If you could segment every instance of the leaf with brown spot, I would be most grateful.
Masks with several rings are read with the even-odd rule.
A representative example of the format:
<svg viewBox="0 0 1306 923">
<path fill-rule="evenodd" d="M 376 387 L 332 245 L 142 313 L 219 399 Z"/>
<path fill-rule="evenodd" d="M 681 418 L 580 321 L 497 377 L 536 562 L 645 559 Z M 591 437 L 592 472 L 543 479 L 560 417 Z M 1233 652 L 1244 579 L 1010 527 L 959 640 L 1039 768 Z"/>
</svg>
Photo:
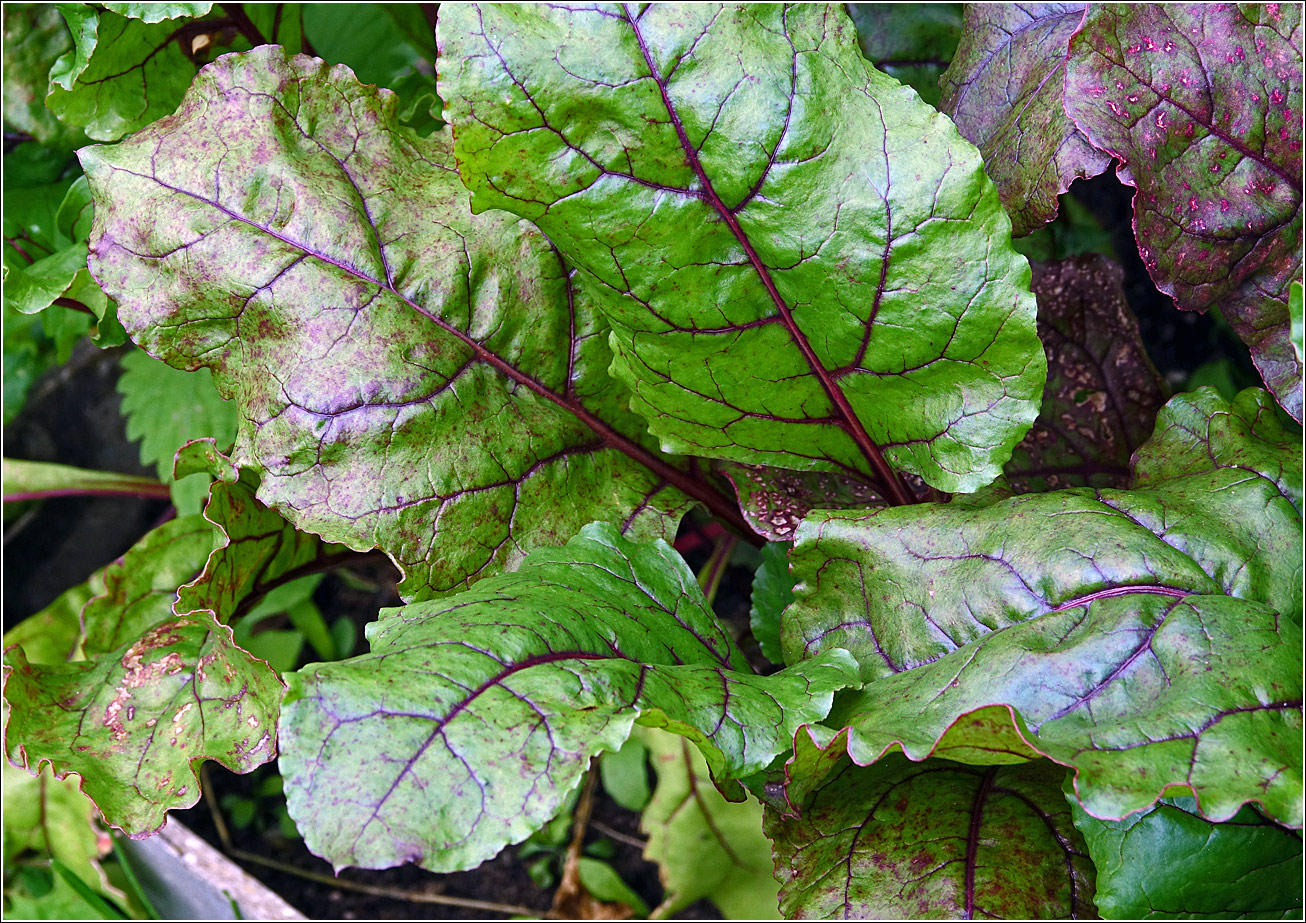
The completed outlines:
<svg viewBox="0 0 1306 923">
<path fill-rule="evenodd" d="M 1131 454 L 1151 436 L 1156 415 L 1168 396 L 1168 387 L 1151 362 L 1142 343 L 1137 321 L 1128 307 L 1122 287 L 1123 270 L 1107 257 L 1093 255 L 1034 265 L 1032 289 L 1039 302 L 1038 328 L 1048 360 L 1049 374 L 1041 411 L 1032 429 L 1018 445 L 1004 471 L 1010 484 L 1019 493 L 1074 487 L 1124 487 L 1129 483 Z"/>
</svg>

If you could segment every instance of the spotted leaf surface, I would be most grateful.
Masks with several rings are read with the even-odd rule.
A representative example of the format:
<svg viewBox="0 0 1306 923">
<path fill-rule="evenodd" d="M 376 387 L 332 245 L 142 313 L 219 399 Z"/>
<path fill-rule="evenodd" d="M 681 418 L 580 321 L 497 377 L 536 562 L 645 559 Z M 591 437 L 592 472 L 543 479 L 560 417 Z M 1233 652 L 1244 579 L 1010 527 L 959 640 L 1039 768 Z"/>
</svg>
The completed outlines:
<svg viewBox="0 0 1306 923">
<path fill-rule="evenodd" d="M 163 825 L 167 810 L 193 806 L 200 797 L 197 769 L 202 760 L 213 759 L 235 772 L 247 772 L 273 758 L 276 750 L 276 720 L 283 686 L 267 665 L 234 645 L 230 630 L 205 614 L 167 618 L 135 639 L 91 661 L 42 666 L 29 663 L 19 647 L 6 652 L 4 696 L 11 708 L 5 736 L 9 760 L 35 770 L 48 761 L 59 778 L 72 771 L 82 776 L 81 789 L 96 802 L 107 822 L 134 836 L 150 835 Z"/>
<path fill-rule="evenodd" d="M 917 764 L 895 755 L 867 768 L 845 760 L 798 807 L 799 817 L 768 807 L 764 826 L 775 845 L 776 874 L 782 881 L 781 908 L 787 918 L 848 919 L 1045 919 L 1093 917 L 1094 869 L 1060 789 L 1065 770 L 1044 760 L 1013 766 L 974 766 L 935 757 Z"/>
<path fill-rule="evenodd" d="M 1097 869 L 1097 906 L 1108 919 L 1256 918 L 1293 920 L 1302 916 L 1302 844 L 1300 835 L 1268 821 L 1250 806 L 1224 823 L 1213 824 L 1201 818 L 1191 797 L 1165 798 L 1151 809 L 1118 821 L 1100 821 L 1084 813 L 1071 798 L 1074 819 Z"/>
<path fill-rule="evenodd" d="M 731 499 L 647 445 L 642 425 L 626 408 L 628 396 L 608 375 L 607 329 L 573 283 L 572 272 L 542 233 L 505 213 L 471 216 L 443 135 L 424 139 L 398 127 L 394 94 L 359 84 L 348 70 L 266 47 L 213 63 L 196 79 L 179 111 L 119 145 L 80 152 L 97 202 L 90 263 L 100 280 L 120 298 L 126 326 L 144 348 L 178 368 L 211 367 L 221 394 L 239 402 L 241 417 L 233 459 L 260 474 L 259 499 L 298 527 L 359 550 L 380 547 L 402 568 L 406 598 L 447 592 L 520 562 L 530 547 L 561 543 L 594 518 L 619 522 L 636 535 L 660 535 L 675 523 L 689 493 L 747 532 Z"/>
<path fill-rule="evenodd" d="M 741 511 L 752 529 L 772 542 L 790 542 L 801 522 L 812 509 L 868 508 L 886 506 L 885 500 L 865 478 L 818 471 L 810 472 L 721 461 L 717 468 L 731 480 L 737 494 Z"/>
<path fill-rule="evenodd" d="M 858 763 L 871 763 L 894 747 L 923 760 L 962 716 L 993 706 L 1008 706 L 1024 745 L 1077 770 L 1075 791 L 1086 809 L 1096 817 L 1117 818 L 1148 806 L 1171 785 L 1190 787 L 1208 818 L 1223 821 L 1252 799 L 1287 824 L 1301 825 L 1300 785 L 1302 552 L 1301 453 L 1275 420 L 1266 392 L 1247 391 L 1231 404 L 1205 389 L 1173 399 L 1158 419 L 1157 435 L 1136 454 L 1135 488 L 1127 491 L 1077 489 L 1020 497 L 973 509 L 942 506 L 904 518 L 899 511 L 814 514 L 804 526 L 789 559 L 800 582 L 781 629 L 788 663 L 833 646 L 854 651 L 871 686 L 848 702 L 837 720 L 855 729 L 846 746 Z M 831 735 L 813 731 L 823 747 Z"/>
<path fill-rule="evenodd" d="M 752 675 L 729 635 L 712 614 L 692 573 L 666 543 L 634 544 L 611 525 L 593 524 L 563 548 L 536 550 L 518 572 L 487 579 L 460 595 L 389 610 L 368 631 L 370 654 L 293 673 L 280 727 L 284 745 L 280 762 L 290 810 L 310 849 L 337 865 L 380 868 L 412 861 L 434 871 L 472 867 L 533 832 L 555 815 L 595 755 L 621 747 L 635 722 L 670 729 L 697 743 L 718 783 L 742 796 L 733 778 L 759 771 L 789 746 L 798 724 L 825 716 L 834 690 L 855 682 L 855 669 L 844 651 L 769 678 Z"/>
<path fill-rule="evenodd" d="M 1111 159 L 1093 146 L 1068 117 L 1062 103 L 1068 42 L 1083 21 L 1084 3 L 1035 3 L 1031 4 L 967 4 L 961 41 L 949 69 L 941 77 L 943 95 L 939 108 L 951 115 L 962 135 L 979 147 L 988 173 L 997 186 L 1017 236 L 1027 235 L 1057 216 L 1057 196 L 1067 190 L 1072 180 L 1105 172 Z"/>
<path fill-rule="evenodd" d="M 461 5 L 445 10 L 439 23 L 441 97 L 448 100 L 459 168 L 478 208 L 503 208 L 535 221 L 581 271 L 581 280 L 614 326 L 615 373 L 634 390 L 632 405 L 668 449 L 777 467 L 861 474 L 902 503 L 911 495 L 892 470 L 910 471 L 941 490 L 972 491 L 992 480 L 1033 417 L 1045 372 L 1023 258 L 1010 249 L 1008 220 L 973 148 L 959 137 L 952 123 L 864 59 L 848 16 L 835 6 L 551 6 Z"/>
<path fill-rule="evenodd" d="M 1295 4 L 1174 4 L 1094 6 L 1070 45 L 1065 88 L 1066 110 L 1093 144 L 1118 158 L 1117 174 L 1135 187 L 1135 229 L 1141 254 L 1155 283 L 1184 309 L 1203 311 L 1217 306 L 1247 344 L 1267 386 L 1294 418 L 1302 419 L 1302 366 L 1291 345 L 1288 303 L 1290 283 L 1302 275 L 1302 10 Z"/>
<path fill-rule="evenodd" d="M 1048 360 L 1049 372 L 1041 412 L 1034 426 L 1017 447 L 1004 472 L 1015 491 L 1026 492 L 1079 486 L 1124 487 L 1130 482 L 1130 455 L 1152 435 L 1155 418 L 1169 391 L 1148 356 L 1141 339 L 1137 320 L 1129 308 L 1121 286 L 1123 274 L 1119 266 L 1105 257 L 1095 255 L 1035 265 L 1032 288 L 1039 303 L 1039 331 Z"/>
</svg>

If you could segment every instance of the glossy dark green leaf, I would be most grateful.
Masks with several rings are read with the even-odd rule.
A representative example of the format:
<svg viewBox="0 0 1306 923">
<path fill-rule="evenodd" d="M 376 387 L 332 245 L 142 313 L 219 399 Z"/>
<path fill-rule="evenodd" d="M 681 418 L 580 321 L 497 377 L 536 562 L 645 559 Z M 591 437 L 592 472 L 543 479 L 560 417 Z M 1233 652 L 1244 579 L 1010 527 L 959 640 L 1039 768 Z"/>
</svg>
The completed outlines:
<svg viewBox="0 0 1306 923">
<path fill-rule="evenodd" d="M 728 633 L 712 614 L 694 576 L 668 545 L 631 543 L 612 525 L 594 523 L 562 549 L 537 549 L 517 572 L 486 579 L 458 596 L 388 610 L 368 630 L 371 653 L 340 663 L 316 665 L 292 674 L 281 723 L 281 765 L 290 810 L 310 849 L 337 866 L 388 867 L 410 861 L 435 871 L 471 867 L 543 826 L 557 812 L 595 755 L 621 747 L 635 723 L 668 728 L 698 743 L 717 782 L 742 797 L 736 778 L 759 771 L 790 745 L 797 725 L 825 716 L 835 690 L 852 682 L 853 664 L 844 651 L 770 677 L 753 676 Z"/>
<path fill-rule="evenodd" d="M 572 263 L 614 327 L 615 373 L 634 389 L 633 405 L 668 449 L 769 466 L 861 474 L 904 503 L 911 496 L 889 467 L 917 474 L 941 490 L 972 491 L 993 479 L 1034 416 L 1045 372 L 1023 260 L 1011 250 L 1006 218 L 976 153 L 947 119 L 865 61 L 847 15 L 836 6 L 737 6 L 654 4 L 647 7 L 465 5 L 441 10 L 439 79 L 461 172 L 478 208 L 504 208 L 538 223 Z"/>
<path fill-rule="evenodd" d="M 1039 331 L 1048 360 L 1049 372 L 1041 413 L 1004 470 L 1014 490 L 1025 492 L 1081 486 L 1124 487 L 1129 483 L 1131 454 L 1151 436 L 1156 416 L 1169 391 L 1149 358 L 1141 340 L 1138 323 L 1127 304 L 1121 285 L 1123 274 L 1117 263 L 1097 255 L 1034 266 L 1033 290 L 1039 303 Z"/>
<path fill-rule="evenodd" d="M 420 57 L 420 51 L 411 44 L 405 31 L 396 20 L 396 14 L 390 14 L 380 3 L 310 3 L 303 6 L 304 28 L 317 54 L 332 64 L 342 63 L 350 67 L 362 83 L 390 87 L 413 69 Z M 410 9 L 419 9 L 415 4 Z"/>
<path fill-rule="evenodd" d="M 1158 287 L 1185 309 L 1203 311 L 1216 306 L 1247 344 L 1268 388 L 1291 415 L 1302 421 L 1302 366 L 1290 341 L 1289 285 L 1302 276 L 1302 130 L 1303 106 L 1302 7 L 1296 4 L 1109 4 L 1092 7 L 1068 49 L 1064 107 L 1093 144 L 1118 158 L 1120 179 L 1139 188 L 1134 200 L 1134 223 L 1140 254 Z"/>
<path fill-rule="evenodd" d="M 1277 827 L 1248 806 L 1225 823 L 1213 824 L 1200 816 L 1191 797 L 1162 799 L 1154 808 L 1119 821 L 1101 821 L 1086 814 L 1071 796 L 1070 804 L 1076 826 L 1083 836 L 1097 871 L 1097 906 L 1110 919 L 1300 919 L 1302 912 L 1302 843 L 1300 833 Z"/>
<path fill-rule="evenodd" d="M 947 72 L 942 76 L 943 97 L 939 108 L 951 115 L 961 133 L 980 148 L 988 174 L 996 184 L 1017 236 L 1024 236 L 1044 225 L 1058 213 L 1058 195 L 1066 191 L 1075 178 L 1094 176 L 1107 170 L 1111 158 L 1093 146 L 1067 115 L 1062 103 L 1067 45 L 1084 17 L 1084 3 L 1028 3 L 1024 4 L 967 4 L 962 40 Z"/>
<path fill-rule="evenodd" d="M 120 303 L 123 320 L 140 345 L 177 368 L 211 367 L 221 395 L 237 400 L 242 415 L 233 457 L 261 474 L 260 497 L 301 528 L 361 550 L 381 546 L 403 570 L 407 597 L 447 592 L 518 563 L 530 548 L 564 541 L 594 518 L 622 522 L 636 535 L 667 535 L 688 503 L 680 488 L 747 532 L 731 499 L 651 446 L 622 389 L 608 377 L 607 329 L 571 280 L 571 272 L 543 234 L 503 213 L 474 217 L 453 168 L 446 135 L 422 139 L 398 127 L 394 94 L 361 86 L 346 69 L 262 48 L 213 63 L 198 77 L 180 111 L 116 147 L 81 151 L 97 203 L 92 268 Z M 349 99 L 353 118 L 340 120 L 341 99 Z"/>
<path fill-rule="evenodd" d="M 750 624 L 753 635 L 765 657 L 775 663 L 784 663 L 780 642 L 780 631 L 782 612 L 794 600 L 793 591 L 795 580 L 789 573 L 788 552 L 793 544 L 789 542 L 769 542 L 762 550 L 762 562 L 755 573 L 752 590 L 750 609 Z"/>
<path fill-rule="evenodd" d="M 914 88 L 926 102 L 937 107 L 941 96 L 939 80 L 955 53 L 962 31 L 963 3 L 902 4 L 898 3 L 849 3 L 846 7 L 857 29 L 859 43 L 864 54 L 879 69 Z"/>
<path fill-rule="evenodd" d="M 1088 811 L 1112 819 L 1147 807 L 1172 785 L 1191 787 L 1209 818 L 1223 821 L 1252 799 L 1287 824 L 1301 824 L 1300 782 L 1302 561 L 1301 452 L 1276 421 L 1267 393 L 1248 390 L 1230 405 L 1210 390 L 1174 398 L 1160 414 L 1155 436 L 1135 454 L 1135 484 L 1131 491 L 1073 489 L 960 508 L 954 504 L 865 513 L 823 512 L 808 517 L 789 559 L 800 582 L 784 619 L 782 637 L 787 663 L 832 648 L 851 649 L 871 687 L 852 696 L 837 720 L 855 728 L 847 746 L 859 764 L 872 762 L 894 747 L 923 760 L 962 716 L 994 705 L 1010 706 L 1030 729 L 1024 744 L 1077 770 L 1076 793 Z M 830 735 L 812 731 L 823 747 Z"/>
<path fill-rule="evenodd" d="M 1048 919 L 1093 917 L 1094 869 L 1061 791 L 1065 769 L 1043 760 L 1012 766 L 975 766 L 937 758 L 916 763 L 896 755 L 864 768 L 845 759 L 795 809 L 796 817 L 768 806 L 764 829 L 775 845 L 776 874 L 782 879 L 781 908 L 787 918 L 851 919 Z"/>
</svg>

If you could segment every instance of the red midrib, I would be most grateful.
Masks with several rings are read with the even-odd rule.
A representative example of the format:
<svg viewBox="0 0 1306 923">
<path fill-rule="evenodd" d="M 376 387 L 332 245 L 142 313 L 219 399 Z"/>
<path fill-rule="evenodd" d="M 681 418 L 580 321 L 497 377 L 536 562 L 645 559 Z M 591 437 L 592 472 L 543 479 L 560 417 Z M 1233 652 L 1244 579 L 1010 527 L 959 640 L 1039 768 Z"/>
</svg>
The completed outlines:
<svg viewBox="0 0 1306 923">
<path fill-rule="evenodd" d="M 625 18 L 633 31 L 651 75 L 658 87 L 665 107 L 675 129 L 686 159 L 702 185 L 707 199 L 738 240 L 776 307 L 783 322 L 793 340 L 842 418 L 841 425 L 850 435 L 884 486 L 886 496 L 895 505 L 908 505 L 915 502 L 905 484 L 884 457 L 878 446 L 870 437 L 841 389 L 816 355 L 805 335 L 798 326 L 787 303 L 778 291 L 768 268 L 762 261 L 734 215 L 724 204 L 716 192 L 688 138 L 663 78 L 653 60 L 637 22 L 627 14 Z"/>
</svg>

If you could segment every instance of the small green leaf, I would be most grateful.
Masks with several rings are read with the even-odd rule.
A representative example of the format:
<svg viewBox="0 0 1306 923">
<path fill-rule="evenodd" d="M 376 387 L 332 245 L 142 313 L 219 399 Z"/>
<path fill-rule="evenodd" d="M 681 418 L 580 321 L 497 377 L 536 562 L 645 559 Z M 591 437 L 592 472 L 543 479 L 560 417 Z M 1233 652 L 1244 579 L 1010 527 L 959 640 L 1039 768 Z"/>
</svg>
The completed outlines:
<svg viewBox="0 0 1306 923">
<path fill-rule="evenodd" d="M 643 810 L 651 795 L 647 774 L 648 750 L 639 737 L 633 735 L 617 750 L 603 753 L 599 761 L 600 778 L 604 791 L 618 804 L 625 809 L 637 812 Z"/>
<path fill-rule="evenodd" d="M 1152 808 L 1119 821 L 1100 821 L 1084 812 L 1072 794 L 1067 794 L 1075 825 L 1083 836 L 1097 871 L 1096 905 L 1107 919 L 1162 919 L 1223 918 L 1300 919 L 1302 908 L 1302 841 L 1299 833 L 1276 826 L 1248 806 L 1224 823 L 1214 824 L 1200 817 L 1192 797 L 1165 798 Z"/>
<path fill-rule="evenodd" d="M 174 482 L 173 473 L 174 456 L 182 445 L 192 440 L 211 436 L 222 449 L 228 449 L 234 441 L 238 417 L 235 403 L 223 401 L 213 384 L 210 372 L 206 367 L 191 373 L 177 370 L 139 350 L 134 350 L 119 360 L 123 371 L 116 388 L 122 397 L 121 409 L 126 419 L 127 438 L 140 441 L 140 456 L 143 464 L 157 467 L 161 481 L 174 483 L 173 498 L 180 514 L 199 512 L 207 493 L 208 477 L 196 476 Z"/>
<path fill-rule="evenodd" d="M 709 898 L 728 919 L 780 919 L 776 896 L 779 885 L 772 873 L 771 846 L 762 832 L 762 807 L 754 798 L 740 803 L 727 802 L 711 783 L 703 757 L 682 738 L 650 729 L 640 729 L 638 739 L 647 743 L 658 778 L 656 792 L 641 818 L 640 829 L 649 837 L 643 858 L 657 863 L 666 895 L 652 917 L 664 919 L 703 897 Z"/>
<path fill-rule="evenodd" d="M 649 912 L 647 904 L 620 876 L 608 863 L 592 858 L 582 856 L 578 861 L 579 878 L 582 885 L 589 894 L 601 902 L 626 904 L 640 916 L 647 916 Z"/>
</svg>

